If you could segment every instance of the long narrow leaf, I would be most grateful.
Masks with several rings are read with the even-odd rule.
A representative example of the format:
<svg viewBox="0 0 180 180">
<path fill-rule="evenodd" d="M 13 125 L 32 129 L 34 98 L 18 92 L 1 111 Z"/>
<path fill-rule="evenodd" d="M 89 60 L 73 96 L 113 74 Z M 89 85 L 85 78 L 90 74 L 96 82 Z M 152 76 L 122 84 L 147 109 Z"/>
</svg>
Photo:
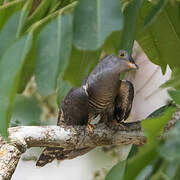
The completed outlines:
<svg viewBox="0 0 180 180">
<path fill-rule="evenodd" d="M 36 39 L 35 34 L 33 37 L 31 49 L 29 51 L 27 55 L 23 66 L 22 71 L 23 76 L 20 77 L 20 81 L 17 92 L 20 93 L 22 93 L 24 90 L 26 86 L 33 74 L 35 69 L 35 66 L 37 58 L 37 50 Z"/>
<path fill-rule="evenodd" d="M 69 62 L 64 74 L 63 75 L 63 79 L 64 79 L 70 82 L 73 86 L 77 86 L 81 85 L 82 82 L 85 77 L 87 77 L 87 76 L 89 72 L 98 62 L 100 55 L 100 51 L 82 51 L 78 50 L 74 47 L 73 46 L 71 53 Z"/>
<path fill-rule="evenodd" d="M 26 126 L 35 125 L 40 125 L 40 116 L 42 112 L 42 110 L 39 104 L 39 102 L 36 96 L 34 95 L 30 96 L 32 97 L 27 97 L 22 95 L 18 95 L 15 97 L 14 108 L 12 114 L 12 118 L 10 122 L 10 126 L 17 126 L 28 125 Z"/>
<path fill-rule="evenodd" d="M 44 17 L 46 13 L 47 13 L 49 8 L 50 8 L 51 4 L 54 0 L 43 0 L 37 8 L 33 13 L 28 19 L 27 23 L 26 24 L 26 28 L 27 28 L 35 22 L 39 20 Z"/>
<path fill-rule="evenodd" d="M 115 180 L 117 179 L 122 180 L 132 180 L 136 179 L 136 178 L 142 170 L 154 160 L 155 160 L 158 155 L 158 151 L 157 146 L 158 148 L 157 136 L 159 136 L 167 123 L 171 118 L 173 113 L 176 111 L 176 107 L 170 107 L 160 116 L 143 120 L 142 125 L 143 128 L 147 137 L 147 143 L 141 148 L 140 149 L 136 156 L 134 156 L 126 161 L 127 162 L 121 162 L 114 166 L 110 171 L 106 177 L 106 179 Z"/>
<path fill-rule="evenodd" d="M 180 105 L 180 90 L 175 90 L 177 91 L 169 91 L 169 94 L 174 101 L 176 103 Z"/>
<path fill-rule="evenodd" d="M 122 38 L 121 35 L 122 37 L 122 31 L 116 31 L 112 33 L 106 40 L 102 48 L 106 53 L 107 54 L 114 54 L 118 55 L 119 50 L 121 49 L 120 46 L 120 42 Z"/>
<path fill-rule="evenodd" d="M 11 44 L 19 37 L 22 30 L 23 26 L 26 16 L 25 10 L 21 11 L 16 12 L 11 18 L 10 16 L 10 18 L 4 26 L 4 27 L 0 33 L 0 58 L 2 55 Z"/>
<path fill-rule="evenodd" d="M 38 39 L 37 44 L 38 52 L 38 56 L 35 73 L 38 91 L 41 95 L 47 95 L 51 93 L 56 89 L 57 83 L 57 79 L 61 71 L 62 72 L 63 71 L 67 64 L 72 45 L 72 19 L 71 15 L 59 15 L 56 19 L 50 22 L 41 32 Z"/>
<path fill-rule="evenodd" d="M 30 32 L 34 34 L 33 40 L 33 44 L 31 49 L 27 56 L 22 72 L 23 74 L 23 76 L 21 76 L 21 83 L 19 84 L 18 93 L 22 93 L 26 86 L 28 82 L 32 76 L 34 74 L 37 57 L 37 44 L 36 42 L 40 32 L 41 32 L 46 25 L 50 22 L 57 18 L 56 17 L 68 12 L 72 10 L 76 4 L 76 2 L 74 2 L 65 7 L 60 10 L 53 13 L 38 21 L 31 26 L 28 30 L 28 32 Z"/>
<path fill-rule="evenodd" d="M 166 0 L 159 0 L 159 1 L 156 5 L 155 4 L 145 18 L 144 22 L 144 26 L 145 28 L 150 24 L 153 22 L 153 21 L 157 16 L 166 4 L 168 1 Z"/>
<path fill-rule="evenodd" d="M 15 1 L 4 4 L 6 5 L 0 6 L 0 32 L 3 26 L 10 17 L 16 12 L 22 8 L 26 1 L 27 0 L 15 0 Z"/>
<path fill-rule="evenodd" d="M 1 83 L 0 90 L 0 100 L 1 98 L 0 104 L 1 108 L 0 109 L 0 125 L 1 123 L 0 129 L 0 133 L 3 137 L 7 137 L 7 130 L 11 116 L 12 112 L 13 102 L 14 104 L 14 99 L 17 89 L 21 71 L 25 58 L 31 46 L 32 42 L 32 35 L 29 34 L 24 36 L 14 43 L 5 53 L 1 59 L 0 64 L 0 85 Z"/>
<path fill-rule="evenodd" d="M 132 0 L 127 6 L 125 10 L 124 11 L 124 25 L 121 37 L 122 37 L 120 43 L 121 41 L 120 48 L 120 49 L 124 49 L 128 51 L 130 54 L 132 51 L 132 49 L 134 42 L 135 37 L 136 21 L 139 10 L 139 9 L 141 6 L 141 0 Z"/>
<path fill-rule="evenodd" d="M 114 166 L 113 167 L 108 173 L 105 179 L 106 180 L 123 180 L 125 169 L 126 165 L 126 161 L 121 161 L 123 162 L 120 162 Z"/>
<path fill-rule="evenodd" d="M 160 65 L 164 73 L 166 69 L 166 65 L 169 64 L 171 68 L 178 67 L 176 66 L 180 67 L 180 60 L 179 62 L 180 53 L 179 48 L 180 50 L 180 32 L 179 9 L 179 5 L 176 1 L 173 6 L 169 3 L 165 6 L 165 7 L 159 14 L 150 26 L 143 32 L 141 31 L 144 24 L 144 20 L 146 16 L 146 15 L 152 7 L 151 3 L 147 1 L 145 1 L 142 7 L 138 18 L 141 22 L 138 26 L 137 32 L 139 32 L 136 38 L 138 42 L 147 55 L 153 63 Z"/>
<path fill-rule="evenodd" d="M 76 48 L 84 50 L 95 50 L 101 47 L 103 44 L 106 38 L 114 31 L 120 30 L 122 28 L 123 24 L 123 16 L 121 10 L 121 5 L 119 0 L 115 0 L 111 1 L 107 0 L 80 0 L 77 5 L 75 9 L 74 18 L 74 43 L 76 47 Z"/>
</svg>

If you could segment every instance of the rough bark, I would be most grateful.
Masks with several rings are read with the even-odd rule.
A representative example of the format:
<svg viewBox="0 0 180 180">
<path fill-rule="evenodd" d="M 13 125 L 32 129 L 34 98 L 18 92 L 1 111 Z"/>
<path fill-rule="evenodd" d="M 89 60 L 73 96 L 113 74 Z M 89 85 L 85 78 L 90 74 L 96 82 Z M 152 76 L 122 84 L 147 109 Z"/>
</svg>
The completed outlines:
<svg viewBox="0 0 180 180">
<path fill-rule="evenodd" d="M 2 145 L 2 146 L 0 150 L 0 180 L 7 180 L 11 179 L 11 177 L 15 170 L 22 153 L 16 146 L 15 144 L 6 144 Z"/>
<path fill-rule="evenodd" d="M 24 126 L 9 128 L 9 137 L 11 142 L 16 144 L 20 148 L 24 151 L 24 149 L 32 147 L 46 147 L 44 146 L 53 147 L 62 147 L 66 149 L 72 149 L 96 146 L 112 145 L 131 144 L 141 145 L 145 143 L 145 138 L 142 131 L 140 126 L 140 122 L 136 122 L 132 123 L 128 123 L 125 127 L 108 127 L 104 124 L 100 124 L 95 127 L 93 134 L 87 127 L 79 126 L 75 127 L 69 126 L 65 127 L 53 126 Z"/>
</svg>

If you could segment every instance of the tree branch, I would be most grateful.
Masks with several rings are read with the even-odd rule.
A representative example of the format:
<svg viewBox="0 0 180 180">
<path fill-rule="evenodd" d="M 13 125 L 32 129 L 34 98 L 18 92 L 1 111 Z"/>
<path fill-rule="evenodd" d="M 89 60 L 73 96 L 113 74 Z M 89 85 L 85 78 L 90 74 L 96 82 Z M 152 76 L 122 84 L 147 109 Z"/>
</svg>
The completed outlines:
<svg viewBox="0 0 180 180">
<path fill-rule="evenodd" d="M 140 122 L 135 122 L 133 123 L 127 123 L 125 129 L 122 127 L 108 127 L 104 124 L 100 124 L 95 127 L 93 134 L 87 127 L 79 126 L 74 127 L 70 126 L 63 127 L 55 126 L 24 126 L 9 128 L 9 137 L 11 142 L 14 143 L 24 151 L 24 149 L 32 147 L 46 147 L 44 146 L 53 147 L 62 147 L 66 149 L 74 149 L 94 146 L 115 145 L 130 144 L 134 144 L 139 145 L 144 144 L 145 138 L 142 131 L 140 126 Z"/>
<path fill-rule="evenodd" d="M 2 146 L 0 150 L 0 179 L 3 180 L 7 180 L 11 179 L 11 177 L 15 170 L 22 153 L 16 146 L 15 144 L 6 144 L 2 145 Z"/>
<path fill-rule="evenodd" d="M 108 126 L 104 124 L 98 124 L 92 134 L 87 127 L 79 126 L 75 127 L 69 126 L 65 127 L 53 126 L 23 126 L 10 128 L 8 129 L 10 142 L 9 144 L 3 142 L 0 151 L 0 179 L 5 180 L 10 179 L 16 167 L 22 153 L 24 153 L 28 148 L 35 147 L 62 147 L 67 150 L 84 149 L 88 148 L 91 149 L 97 146 L 116 145 L 125 145 L 129 144 L 142 145 L 147 141 L 145 137 L 139 121 L 138 122 L 128 123 L 125 125 L 125 129 L 119 126 Z M 173 127 L 180 118 L 180 109 L 173 117 L 165 129 L 168 130 Z"/>
</svg>

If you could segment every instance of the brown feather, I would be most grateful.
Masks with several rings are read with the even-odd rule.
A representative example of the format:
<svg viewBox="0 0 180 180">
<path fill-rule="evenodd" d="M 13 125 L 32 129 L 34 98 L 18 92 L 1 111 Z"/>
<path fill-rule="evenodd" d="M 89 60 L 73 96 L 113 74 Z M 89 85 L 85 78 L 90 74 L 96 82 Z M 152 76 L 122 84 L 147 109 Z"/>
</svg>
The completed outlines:
<svg viewBox="0 0 180 180">
<path fill-rule="evenodd" d="M 115 117 L 116 118 L 118 122 L 125 121 L 129 116 L 132 106 L 132 104 L 134 96 L 134 88 L 131 82 L 129 81 L 121 81 L 121 83 L 118 94 L 115 100 L 115 109 L 114 113 Z"/>
</svg>

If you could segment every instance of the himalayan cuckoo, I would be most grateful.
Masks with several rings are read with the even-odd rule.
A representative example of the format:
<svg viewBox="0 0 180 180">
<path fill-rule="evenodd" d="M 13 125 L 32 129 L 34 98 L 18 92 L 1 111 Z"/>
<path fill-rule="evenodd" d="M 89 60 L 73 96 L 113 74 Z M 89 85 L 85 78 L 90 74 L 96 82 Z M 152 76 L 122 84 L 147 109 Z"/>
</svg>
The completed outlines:
<svg viewBox="0 0 180 180">
<path fill-rule="evenodd" d="M 128 117 L 130 113 L 132 105 L 134 94 L 134 89 L 132 83 L 124 80 L 120 80 L 121 73 L 133 69 L 138 69 L 138 67 L 135 63 L 132 57 L 128 52 L 124 50 L 120 50 L 118 58 L 114 55 L 109 55 L 99 62 L 93 70 L 88 77 L 83 83 L 81 87 L 77 88 L 72 88 L 68 93 L 62 102 L 61 107 L 59 113 L 57 125 L 61 126 L 62 125 L 87 125 L 92 132 L 93 127 L 90 122 L 97 117 L 99 117 L 100 121 L 104 121 L 106 123 L 116 120 L 117 124 L 124 122 Z M 36 166 L 43 166 L 51 162 L 55 159 L 60 160 L 71 159 L 80 155 L 84 154 L 94 148 L 93 147 L 89 147 L 81 149 L 66 150 L 60 147 L 46 147 L 43 151 L 38 160 Z"/>
</svg>

